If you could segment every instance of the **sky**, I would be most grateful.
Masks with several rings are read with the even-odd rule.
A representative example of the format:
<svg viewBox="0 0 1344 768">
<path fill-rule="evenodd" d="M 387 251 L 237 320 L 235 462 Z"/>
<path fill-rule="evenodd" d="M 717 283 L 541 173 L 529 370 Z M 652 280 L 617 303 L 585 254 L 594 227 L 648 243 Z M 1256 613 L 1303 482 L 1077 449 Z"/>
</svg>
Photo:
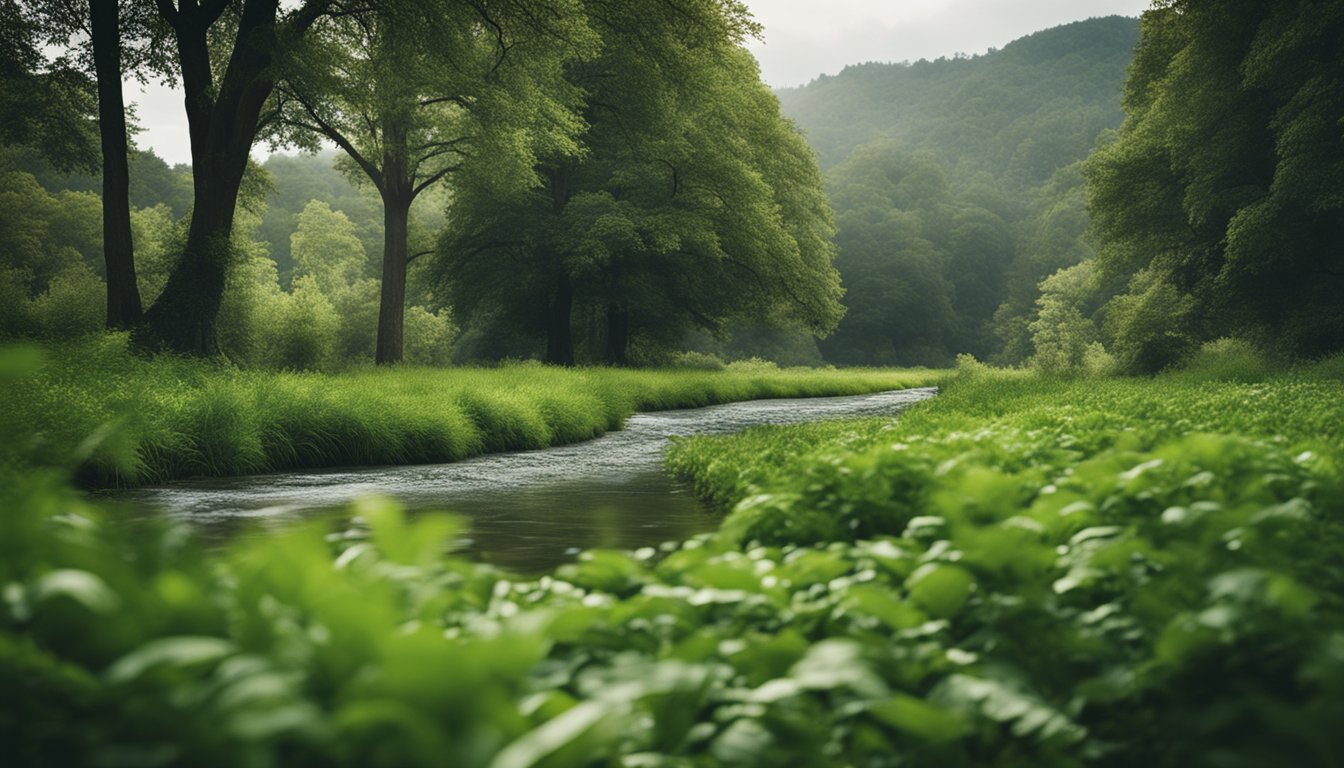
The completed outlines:
<svg viewBox="0 0 1344 768">
<path fill-rule="evenodd" d="M 803 85 L 822 74 L 834 74 L 850 64 L 872 61 L 895 62 L 983 52 L 1033 32 L 1090 17 L 1113 15 L 1138 16 L 1149 4 L 1149 0 L 744 0 L 764 28 L 763 38 L 748 45 L 761 63 L 763 80 L 774 88 Z M 136 104 L 136 119 L 142 130 L 135 140 L 140 147 L 149 147 L 170 163 L 190 162 L 187 130 L 180 94 L 160 85 L 143 86 L 132 82 L 125 86 L 125 99 Z"/>
<path fill-rule="evenodd" d="M 764 39 L 748 46 L 761 63 L 763 79 L 774 88 L 803 85 L 822 74 L 835 74 L 849 64 L 872 61 L 895 62 L 937 58 L 961 53 L 980 54 L 1037 31 L 1092 17 L 1118 15 L 1136 17 L 1151 4 L 1148 0 L 745 0 L 755 16 L 765 27 Z"/>
</svg>

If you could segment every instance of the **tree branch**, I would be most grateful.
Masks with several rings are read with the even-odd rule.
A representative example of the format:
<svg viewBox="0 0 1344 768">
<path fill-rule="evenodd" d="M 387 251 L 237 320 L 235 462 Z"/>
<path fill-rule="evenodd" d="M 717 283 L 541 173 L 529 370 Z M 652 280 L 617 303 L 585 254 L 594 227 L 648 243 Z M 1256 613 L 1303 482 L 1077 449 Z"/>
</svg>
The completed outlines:
<svg viewBox="0 0 1344 768">
<path fill-rule="evenodd" d="M 455 103 L 461 106 L 465 109 L 469 109 L 472 103 L 464 97 L 455 95 L 456 96 L 448 96 L 426 99 L 419 102 L 419 106 L 424 107 L 447 102 Z"/>
<path fill-rule="evenodd" d="M 411 195 L 413 199 L 430 186 L 443 178 L 450 173 L 460 170 L 460 164 L 443 168 L 431 175 L 425 180 L 413 188 Z"/>
<path fill-rule="evenodd" d="M 160 16 L 170 25 L 175 27 L 180 14 L 177 8 L 173 5 L 172 0 L 156 0 L 156 5 Z"/>
<path fill-rule="evenodd" d="M 381 169 L 369 161 L 356 149 L 351 141 L 338 130 L 325 121 L 316 111 L 314 107 L 305 100 L 296 96 L 296 100 L 300 103 L 313 121 L 315 125 L 306 125 L 296 121 L 292 121 L 296 126 L 314 130 L 326 136 L 334 142 L 357 163 L 375 185 L 380 193 L 384 191 Z"/>
</svg>

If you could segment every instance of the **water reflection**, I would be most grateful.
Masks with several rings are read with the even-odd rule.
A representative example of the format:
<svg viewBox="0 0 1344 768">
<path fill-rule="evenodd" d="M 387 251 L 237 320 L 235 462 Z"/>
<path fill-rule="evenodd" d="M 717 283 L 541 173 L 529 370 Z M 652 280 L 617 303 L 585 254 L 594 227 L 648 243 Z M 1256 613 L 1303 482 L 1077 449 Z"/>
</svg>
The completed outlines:
<svg viewBox="0 0 1344 768">
<path fill-rule="evenodd" d="M 569 559 L 579 550 L 596 547 L 635 548 L 711 530 L 718 520 L 699 505 L 683 484 L 672 481 L 661 470 L 661 456 L 670 435 L 727 434 L 753 425 L 798 423 L 822 419 L 894 414 L 914 403 L 932 396 L 937 390 L 924 388 L 850 397 L 750 401 L 698 409 L 634 415 L 624 429 L 589 442 L 542 450 L 485 456 L 451 464 L 366 468 L 189 481 L 117 494 L 146 508 L 189 521 L 217 542 L 242 535 L 256 535 L 336 510 L 355 498 L 375 493 L 394 497 L 413 510 L 448 510 L 468 518 L 471 531 L 465 548 L 479 559 L 523 571 L 545 570 Z"/>
</svg>

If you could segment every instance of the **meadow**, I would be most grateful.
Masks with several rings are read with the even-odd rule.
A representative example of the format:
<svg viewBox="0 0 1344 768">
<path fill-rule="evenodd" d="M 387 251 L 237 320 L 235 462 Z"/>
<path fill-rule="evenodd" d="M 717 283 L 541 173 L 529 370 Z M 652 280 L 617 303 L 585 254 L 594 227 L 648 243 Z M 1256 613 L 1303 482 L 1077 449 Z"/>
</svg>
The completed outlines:
<svg viewBox="0 0 1344 768">
<path fill-rule="evenodd" d="M 966 364 L 941 395 L 899 417 L 752 430 L 734 437 L 686 439 L 673 449 L 668 465 L 729 512 L 719 532 L 633 552 L 591 551 L 551 574 L 525 579 L 450 554 L 461 524 L 447 515 L 406 516 L 389 500 L 356 504 L 344 529 L 324 523 L 206 554 L 178 527 L 130 533 L 114 523 L 118 512 L 71 491 L 58 469 L 15 475 L 0 491 L 0 579 L 7 585 L 0 615 L 0 682 L 10 694 L 0 706 L 0 735 L 25 764 L 556 766 L 1338 765 L 1344 707 L 1343 457 L 1344 375 L 1338 360 L 1290 371 L 1215 361 L 1198 369 L 1146 379 L 1055 378 Z"/>
<path fill-rule="evenodd" d="M 490 368 L 362 368 L 335 374 L 274 372 L 240 369 L 215 362 L 178 358 L 142 359 L 126 352 L 124 335 L 111 335 L 93 341 L 10 352 L 7 365 L 15 368 L 0 406 L 0 432 L 17 437 L 0 446 L 0 460 L 14 466 L 71 464 L 84 487 L 133 486 L 192 476 L 230 476 L 303 468 L 448 462 L 488 452 L 532 449 L 589 439 L 617 428 L 635 411 L 689 408 L 750 399 L 855 394 L 937 384 L 947 373 L 927 370 L 861 369 L 779 369 L 771 363 L 741 362 L 716 370 L 557 369 L 526 362 Z"/>
</svg>

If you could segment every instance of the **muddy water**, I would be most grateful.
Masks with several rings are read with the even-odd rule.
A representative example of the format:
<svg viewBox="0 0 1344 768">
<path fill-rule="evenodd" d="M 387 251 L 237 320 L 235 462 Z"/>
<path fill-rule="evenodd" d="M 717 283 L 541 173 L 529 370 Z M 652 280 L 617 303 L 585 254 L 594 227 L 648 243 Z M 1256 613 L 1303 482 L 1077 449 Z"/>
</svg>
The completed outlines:
<svg viewBox="0 0 1344 768">
<path fill-rule="evenodd" d="M 664 475 L 660 464 L 670 436 L 732 433 L 754 425 L 791 424 L 825 419 L 892 415 L 937 393 L 932 387 L 849 397 L 760 400 L 697 409 L 638 414 L 628 419 L 624 429 L 588 442 L 534 451 L 489 455 L 450 464 L 346 469 L 179 482 L 118 495 L 165 515 L 187 520 L 209 537 L 219 540 L 257 534 L 335 510 L 353 499 L 373 493 L 393 497 L 412 510 L 447 510 L 468 518 L 471 533 L 463 548 L 482 560 L 525 571 L 540 571 L 565 561 L 582 549 L 597 547 L 636 548 L 711 530 L 718 523 L 681 484 Z"/>
</svg>

